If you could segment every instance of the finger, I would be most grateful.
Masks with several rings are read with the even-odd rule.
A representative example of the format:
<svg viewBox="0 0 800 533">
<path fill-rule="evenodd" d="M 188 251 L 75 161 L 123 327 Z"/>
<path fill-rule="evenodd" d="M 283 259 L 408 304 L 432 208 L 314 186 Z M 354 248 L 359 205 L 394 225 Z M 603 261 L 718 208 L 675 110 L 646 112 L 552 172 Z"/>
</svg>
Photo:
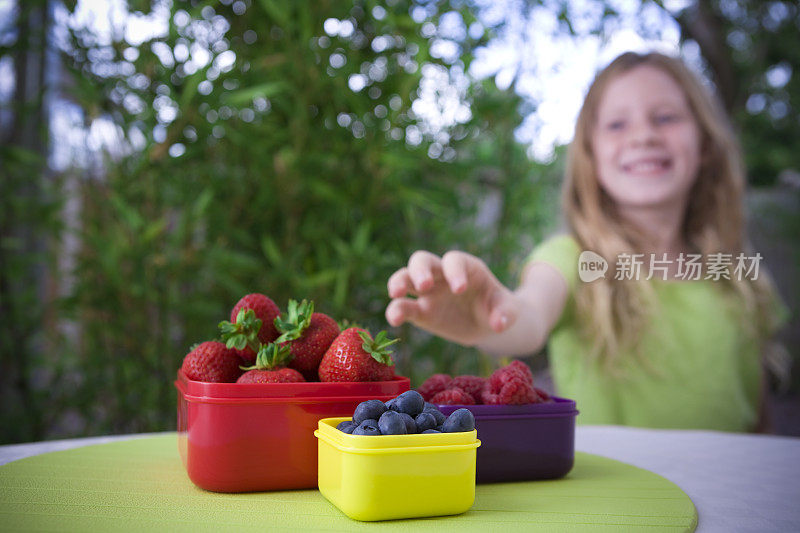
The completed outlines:
<svg viewBox="0 0 800 533">
<path fill-rule="evenodd" d="M 493 293 L 489 300 L 489 311 L 488 316 L 489 324 L 493 331 L 499 333 L 505 331 L 515 323 L 517 318 L 517 313 L 513 298 L 510 292 L 503 290 L 498 290 Z"/>
<path fill-rule="evenodd" d="M 441 275 L 441 259 L 436 255 L 426 251 L 415 251 L 409 259 L 408 270 L 410 279 L 415 290 L 419 293 L 423 293 L 432 289 L 435 285 L 437 277 Z"/>
<path fill-rule="evenodd" d="M 399 298 L 410 294 L 414 295 L 415 293 L 407 268 L 403 267 L 390 276 L 387 285 L 388 294 L 390 298 Z"/>
<path fill-rule="evenodd" d="M 388 304 L 385 312 L 385 316 L 389 324 L 394 327 L 401 326 L 404 322 L 413 321 L 420 313 L 417 301 L 409 298 L 395 298 Z"/>
<path fill-rule="evenodd" d="M 464 292 L 467 288 L 469 282 L 468 267 L 469 255 L 458 251 L 449 251 L 443 255 L 441 263 L 442 271 L 443 275 L 449 286 L 452 293 L 457 294 Z"/>
</svg>

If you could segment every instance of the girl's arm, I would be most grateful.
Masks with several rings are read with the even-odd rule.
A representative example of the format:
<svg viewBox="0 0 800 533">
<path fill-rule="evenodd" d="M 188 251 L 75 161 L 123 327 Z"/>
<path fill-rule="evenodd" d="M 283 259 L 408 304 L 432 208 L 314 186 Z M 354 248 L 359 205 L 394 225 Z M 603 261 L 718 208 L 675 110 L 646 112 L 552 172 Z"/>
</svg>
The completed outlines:
<svg viewBox="0 0 800 533">
<path fill-rule="evenodd" d="M 430 252 L 418 251 L 410 257 L 408 265 L 394 273 L 387 284 L 389 295 L 392 299 L 386 310 L 387 321 L 394 326 L 409 322 L 438 336 L 466 346 L 476 346 L 497 356 L 534 353 L 542 347 L 562 312 L 567 298 L 567 285 L 562 275 L 549 264 L 534 262 L 526 267 L 521 285 L 513 292 L 501 284 L 481 259 L 463 252 L 451 251 L 440 258 Z"/>
<path fill-rule="evenodd" d="M 476 345 L 483 351 L 497 356 L 514 355 L 523 355 L 538 352 L 544 345 L 563 312 L 568 296 L 567 282 L 559 271 L 550 264 L 541 262 L 532 262 L 525 268 L 520 286 L 512 293 L 516 308 L 516 320 L 504 331 L 490 335 Z"/>
</svg>

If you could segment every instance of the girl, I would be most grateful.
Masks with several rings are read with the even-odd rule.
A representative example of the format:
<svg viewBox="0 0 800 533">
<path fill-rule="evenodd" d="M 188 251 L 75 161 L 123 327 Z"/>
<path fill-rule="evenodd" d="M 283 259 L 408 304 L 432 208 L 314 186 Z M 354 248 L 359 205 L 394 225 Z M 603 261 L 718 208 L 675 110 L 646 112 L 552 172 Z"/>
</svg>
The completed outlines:
<svg viewBox="0 0 800 533">
<path fill-rule="evenodd" d="M 744 176 L 739 150 L 721 108 L 682 62 L 664 55 L 624 53 L 598 74 L 585 99 L 569 150 L 562 198 L 569 234 L 550 238 L 535 249 L 523 269 L 520 285 L 513 291 L 502 285 L 479 258 L 455 250 L 440 256 L 419 250 L 388 280 L 389 303 L 385 316 L 393 327 L 408 322 L 454 342 L 500 356 L 530 354 L 547 344 L 551 370 L 558 394 L 577 400 L 581 423 L 744 431 L 756 428 L 764 385 L 759 355 L 762 344 L 778 326 L 780 310 L 763 271 L 753 273 L 754 254 L 747 254 L 742 212 Z M 580 281 L 579 256 L 583 250 L 597 253 L 609 264 L 604 276 L 593 281 Z M 691 258 L 702 258 L 705 269 L 685 280 Z M 733 267 L 749 258 L 747 277 Z M 635 262 L 640 260 L 641 273 L 636 277 Z"/>
</svg>

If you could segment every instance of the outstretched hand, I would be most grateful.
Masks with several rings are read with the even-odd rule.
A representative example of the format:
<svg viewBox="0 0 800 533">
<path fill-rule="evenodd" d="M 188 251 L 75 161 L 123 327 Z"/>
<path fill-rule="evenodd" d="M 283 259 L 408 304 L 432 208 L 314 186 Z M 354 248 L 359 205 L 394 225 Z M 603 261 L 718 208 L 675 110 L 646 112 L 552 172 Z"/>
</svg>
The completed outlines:
<svg viewBox="0 0 800 533">
<path fill-rule="evenodd" d="M 482 260 L 465 252 L 449 251 L 441 257 L 426 251 L 417 251 L 412 254 L 407 265 L 394 273 L 388 281 L 387 286 L 391 300 L 386 309 L 385 315 L 390 325 L 397 326 L 409 322 L 442 338 L 468 346 L 477 344 L 490 335 L 504 331 L 515 322 L 517 313 L 512 292 L 499 282 Z"/>
</svg>

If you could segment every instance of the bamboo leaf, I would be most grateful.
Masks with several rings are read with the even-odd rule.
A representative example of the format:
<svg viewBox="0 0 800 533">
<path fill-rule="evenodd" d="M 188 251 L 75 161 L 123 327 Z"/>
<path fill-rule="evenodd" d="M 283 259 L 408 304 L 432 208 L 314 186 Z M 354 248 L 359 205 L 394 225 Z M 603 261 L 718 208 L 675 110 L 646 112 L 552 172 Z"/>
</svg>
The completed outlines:
<svg viewBox="0 0 800 533">
<path fill-rule="evenodd" d="M 249 104 L 255 97 L 273 98 L 290 90 L 289 86 L 285 83 L 272 81 L 249 87 L 227 92 L 221 96 L 221 100 L 226 103 L 233 105 L 242 105 Z"/>
<path fill-rule="evenodd" d="M 282 2 L 278 2 L 271 0 L 259 0 L 259 4 L 270 17 L 280 26 L 286 27 L 290 26 L 289 17 L 286 8 L 289 4 Z"/>
<path fill-rule="evenodd" d="M 120 194 L 112 193 L 109 198 L 109 199 L 117 214 L 130 229 L 134 231 L 137 231 L 144 226 L 144 219 Z"/>
</svg>

